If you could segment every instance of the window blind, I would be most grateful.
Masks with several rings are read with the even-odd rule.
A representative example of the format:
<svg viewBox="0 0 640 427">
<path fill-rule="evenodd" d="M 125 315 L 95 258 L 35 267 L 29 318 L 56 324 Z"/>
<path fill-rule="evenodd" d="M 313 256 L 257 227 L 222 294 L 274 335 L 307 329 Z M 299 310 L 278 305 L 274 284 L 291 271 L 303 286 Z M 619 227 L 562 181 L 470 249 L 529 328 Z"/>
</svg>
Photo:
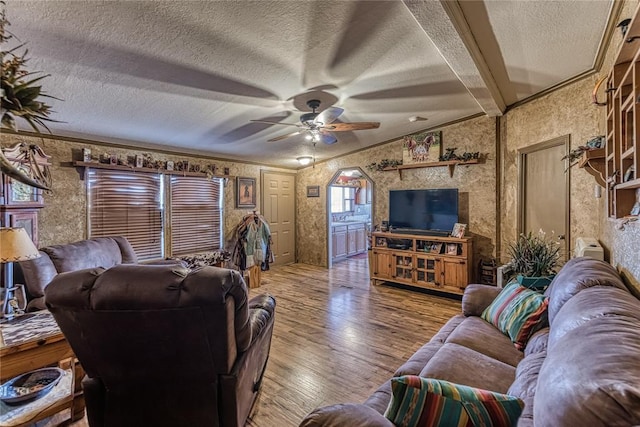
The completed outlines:
<svg viewBox="0 0 640 427">
<path fill-rule="evenodd" d="M 123 236 L 128 239 L 140 260 L 164 258 L 163 229 L 163 208 L 162 175 L 155 173 L 146 173 L 89 168 L 89 217 L 90 221 L 89 232 L 90 237 L 117 236 Z"/>
<path fill-rule="evenodd" d="M 171 194 L 171 250 L 172 256 L 215 250 L 220 248 L 222 232 L 221 184 L 220 179 L 211 179 L 195 177 L 171 176 L 170 182 Z"/>
</svg>

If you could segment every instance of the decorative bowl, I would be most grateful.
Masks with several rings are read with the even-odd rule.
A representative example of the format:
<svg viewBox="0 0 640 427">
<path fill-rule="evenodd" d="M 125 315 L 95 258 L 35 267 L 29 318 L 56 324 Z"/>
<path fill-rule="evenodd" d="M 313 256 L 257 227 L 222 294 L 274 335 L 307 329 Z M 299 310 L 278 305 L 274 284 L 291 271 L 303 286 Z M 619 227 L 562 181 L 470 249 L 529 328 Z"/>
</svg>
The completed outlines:
<svg viewBox="0 0 640 427">
<path fill-rule="evenodd" d="M 57 368 L 43 368 L 22 374 L 6 382 L 0 386 L 0 399 L 6 403 L 13 404 L 25 402 L 42 396 L 49 392 L 59 381 L 64 374 L 64 370 Z"/>
</svg>

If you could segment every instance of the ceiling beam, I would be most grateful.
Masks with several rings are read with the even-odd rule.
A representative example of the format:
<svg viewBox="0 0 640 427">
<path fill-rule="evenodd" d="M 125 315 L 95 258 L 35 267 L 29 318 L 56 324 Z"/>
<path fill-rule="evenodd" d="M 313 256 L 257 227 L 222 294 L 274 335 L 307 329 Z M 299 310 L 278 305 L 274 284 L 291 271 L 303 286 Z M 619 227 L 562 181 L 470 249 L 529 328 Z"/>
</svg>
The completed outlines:
<svg viewBox="0 0 640 427">
<path fill-rule="evenodd" d="M 467 23 L 466 19 L 457 1 L 409 0 L 402 0 L 406 6 L 431 40 L 449 66 L 488 116 L 501 116 L 506 108 L 505 102 Z"/>
</svg>

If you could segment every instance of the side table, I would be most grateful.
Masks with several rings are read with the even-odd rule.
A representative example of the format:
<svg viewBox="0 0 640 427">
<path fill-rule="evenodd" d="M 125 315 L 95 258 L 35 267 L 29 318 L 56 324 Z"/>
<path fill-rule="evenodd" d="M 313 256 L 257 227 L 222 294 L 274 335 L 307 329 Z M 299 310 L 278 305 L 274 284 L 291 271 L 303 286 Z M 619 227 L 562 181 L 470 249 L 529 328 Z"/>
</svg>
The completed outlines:
<svg viewBox="0 0 640 427">
<path fill-rule="evenodd" d="M 72 422 L 84 418 L 85 406 L 81 383 L 84 372 L 52 316 L 47 310 L 37 312 L 26 314 L 8 322 L 0 323 L 0 382 L 4 382 L 16 376 L 29 371 L 48 366 L 55 365 L 65 370 L 71 375 L 69 393 L 54 401 L 49 406 L 36 405 L 40 399 L 47 399 L 47 395 L 35 401 L 33 406 L 40 406 L 25 416 L 25 407 L 20 408 L 29 404 L 12 407 L 1 403 L 4 412 L 15 408 L 15 412 L 20 414 L 20 421 L 12 422 L 11 418 L 8 413 L 2 414 L 4 421 L 2 425 L 18 426 L 26 425 L 51 416 L 65 409 L 70 409 Z"/>
</svg>

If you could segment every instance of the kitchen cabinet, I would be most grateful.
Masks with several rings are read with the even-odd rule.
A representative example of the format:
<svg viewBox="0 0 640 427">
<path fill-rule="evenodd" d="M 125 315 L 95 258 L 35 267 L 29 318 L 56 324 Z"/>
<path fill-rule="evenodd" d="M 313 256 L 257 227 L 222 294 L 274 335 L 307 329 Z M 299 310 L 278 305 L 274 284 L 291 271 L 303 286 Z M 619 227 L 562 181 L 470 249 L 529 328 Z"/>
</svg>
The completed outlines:
<svg viewBox="0 0 640 427">
<path fill-rule="evenodd" d="M 362 224 L 362 226 L 356 229 L 356 234 L 355 238 L 356 242 L 356 253 L 361 253 L 367 250 L 367 237 L 366 230 L 364 224 Z"/>
<path fill-rule="evenodd" d="M 352 255 L 356 254 L 356 229 L 352 228 L 353 227 L 348 227 L 347 236 L 347 253 L 348 255 Z"/>
<path fill-rule="evenodd" d="M 343 225 L 334 225 L 331 227 L 332 259 L 336 259 L 365 252 L 367 249 L 367 238 L 365 224 L 364 222 L 349 222 Z"/>
<path fill-rule="evenodd" d="M 365 179 L 360 179 L 360 186 L 357 190 L 356 197 L 356 204 L 362 205 L 367 204 L 372 204 L 372 187 L 370 183 Z"/>
<path fill-rule="evenodd" d="M 343 257 L 347 255 L 347 226 L 333 226 L 332 229 L 332 254 L 333 258 L 338 258 Z"/>
</svg>

